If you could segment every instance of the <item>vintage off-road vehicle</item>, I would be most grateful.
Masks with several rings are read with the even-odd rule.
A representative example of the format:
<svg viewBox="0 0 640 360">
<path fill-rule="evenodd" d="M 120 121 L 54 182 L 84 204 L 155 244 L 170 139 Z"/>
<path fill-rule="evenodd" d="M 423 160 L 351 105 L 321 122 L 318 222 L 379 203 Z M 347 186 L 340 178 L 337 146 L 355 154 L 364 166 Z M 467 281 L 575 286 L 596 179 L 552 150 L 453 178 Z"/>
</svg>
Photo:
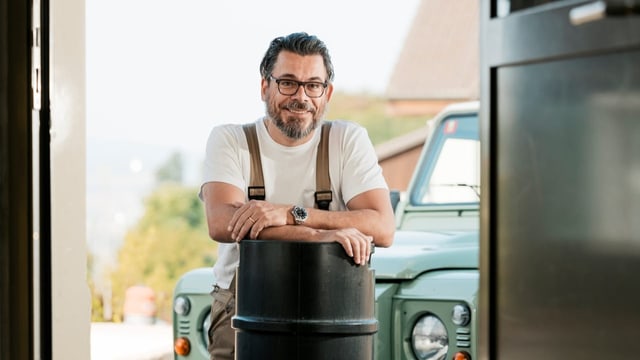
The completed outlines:
<svg viewBox="0 0 640 360">
<path fill-rule="evenodd" d="M 402 359 L 435 360 L 453 359 L 458 360 L 476 359 L 476 352 L 479 243 L 480 153 L 478 114 L 478 102 L 452 104 L 431 120 L 431 130 L 406 193 L 401 196 L 396 208 L 397 229 L 394 244 L 388 248 L 377 248 L 371 258 L 371 267 L 375 272 L 375 310 L 379 328 L 374 340 L 376 360 Z M 211 300 L 210 292 L 214 281 L 211 267 L 189 271 L 177 283 L 174 294 L 174 321 L 175 359 L 208 359 L 207 346 L 207 333 Z"/>
</svg>

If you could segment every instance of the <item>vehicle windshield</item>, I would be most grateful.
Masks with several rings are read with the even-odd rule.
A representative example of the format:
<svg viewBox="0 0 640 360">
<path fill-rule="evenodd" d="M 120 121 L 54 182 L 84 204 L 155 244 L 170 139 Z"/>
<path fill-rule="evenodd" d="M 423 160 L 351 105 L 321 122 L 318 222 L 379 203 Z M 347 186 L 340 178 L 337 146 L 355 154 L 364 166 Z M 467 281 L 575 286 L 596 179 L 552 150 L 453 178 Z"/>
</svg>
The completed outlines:
<svg viewBox="0 0 640 360">
<path fill-rule="evenodd" d="M 476 114 L 450 116 L 442 121 L 434 132 L 427 151 L 429 155 L 420 168 L 410 199 L 413 205 L 449 204 L 460 203 L 478 203 L 480 198 L 480 148 L 478 118 Z"/>
</svg>

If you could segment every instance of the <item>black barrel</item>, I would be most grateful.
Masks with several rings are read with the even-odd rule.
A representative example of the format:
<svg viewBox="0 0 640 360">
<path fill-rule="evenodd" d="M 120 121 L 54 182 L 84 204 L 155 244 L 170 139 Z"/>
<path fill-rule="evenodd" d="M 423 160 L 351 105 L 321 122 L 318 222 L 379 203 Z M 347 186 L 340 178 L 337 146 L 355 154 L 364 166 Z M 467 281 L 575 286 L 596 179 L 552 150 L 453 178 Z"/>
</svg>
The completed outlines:
<svg viewBox="0 0 640 360">
<path fill-rule="evenodd" d="M 357 266 L 338 243 L 319 243 L 252 240 L 242 240 L 240 244 L 240 263 L 236 276 L 236 315 L 232 320 L 232 325 L 236 330 L 236 360 L 264 359 L 347 360 L 361 359 L 371 360 L 373 356 L 373 337 L 379 328 L 374 311 L 374 273 L 369 266 Z"/>
</svg>

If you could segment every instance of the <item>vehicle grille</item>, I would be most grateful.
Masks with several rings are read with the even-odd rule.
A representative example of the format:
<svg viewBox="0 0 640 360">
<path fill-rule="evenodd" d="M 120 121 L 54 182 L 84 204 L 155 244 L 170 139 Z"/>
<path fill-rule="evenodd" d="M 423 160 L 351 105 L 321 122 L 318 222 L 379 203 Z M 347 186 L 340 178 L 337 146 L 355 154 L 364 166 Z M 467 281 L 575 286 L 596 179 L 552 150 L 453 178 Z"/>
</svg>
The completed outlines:
<svg viewBox="0 0 640 360">
<path fill-rule="evenodd" d="M 185 336 L 190 334 L 190 321 L 187 319 L 180 319 L 178 323 L 178 333 L 181 335 L 185 335 Z"/>
<path fill-rule="evenodd" d="M 456 346 L 460 348 L 469 348 L 470 346 L 471 335 L 470 334 L 471 332 L 469 328 L 458 328 L 456 331 Z"/>
</svg>

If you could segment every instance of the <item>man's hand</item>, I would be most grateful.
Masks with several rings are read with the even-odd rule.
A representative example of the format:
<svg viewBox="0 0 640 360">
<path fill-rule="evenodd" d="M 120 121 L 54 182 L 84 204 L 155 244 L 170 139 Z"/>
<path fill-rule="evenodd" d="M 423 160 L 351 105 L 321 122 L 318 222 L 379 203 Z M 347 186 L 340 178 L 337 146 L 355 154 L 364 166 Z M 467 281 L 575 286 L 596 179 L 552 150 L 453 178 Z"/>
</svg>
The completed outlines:
<svg viewBox="0 0 640 360">
<path fill-rule="evenodd" d="M 355 263 L 359 265 L 366 265 L 370 257 L 373 239 L 371 236 L 366 235 L 354 228 L 345 228 L 347 229 L 331 230 L 323 230 L 319 231 L 319 242 L 337 242 L 341 244 L 348 256 L 352 257 Z"/>
<path fill-rule="evenodd" d="M 264 201 L 252 200 L 246 203 L 237 202 L 232 205 L 237 207 L 226 229 L 231 233 L 232 239 L 237 242 L 245 238 L 257 239 L 260 232 L 267 228 L 287 225 L 291 206 L 285 205 L 277 205 Z M 351 228 L 327 230 L 313 230 L 308 228 L 302 232 L 308 234 L 299 238 L 320 242 L 337 242 L 341 244 L 348 256 L 352 257 L 355 263 L 359 265 L 365 265 L 369 260 L 372 245 L 373 237 L 365 234 L 355 228 Z M 290 225 L 301 231 L 307 227 L 300 225 Z M 294 231 L 289 233 L 293 236 Z"/>
<path fill-rule="evenodd" d="M 289 206 L 283 205 L 275 205 L 265 201 L 253 200 L 246 203 L 233 203 L 237 209 L 229 222 L 227 230 L 231 233 L 231 237 L 237 242 L 247 237 L 251 239 L 256 239 L 262 230 L 269 227 L 286 225 L 289 211 Z"/>
</svg>

